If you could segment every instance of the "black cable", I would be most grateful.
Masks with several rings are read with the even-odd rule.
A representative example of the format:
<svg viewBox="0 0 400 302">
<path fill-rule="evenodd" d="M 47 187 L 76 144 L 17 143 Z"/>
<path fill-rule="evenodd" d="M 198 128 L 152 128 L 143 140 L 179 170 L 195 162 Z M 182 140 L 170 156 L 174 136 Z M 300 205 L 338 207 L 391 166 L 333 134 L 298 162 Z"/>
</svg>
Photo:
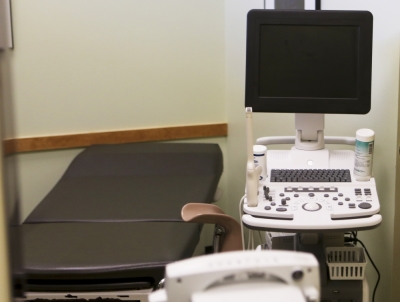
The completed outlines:
<svg viewBox="0 0 400 302">
<path fill-rule="evenodd" d="M 372 302 L 376 301 L 375 300 L 375 294 L 380 281 L 380 273 L 378 269 L 372 259 L 367 249 L 363 243 L 362 241 L 357 238 L 357 232 L 352 232 L 353 236 L 353 238 L 350 238 L 345 241 L 348 241 L 359 242 L 363 247 L 369 259 L 377 273 L 378 277 L 373 293 L 372 298 Z"/>
<path fill-rule="evenodd" d="M 321 10 L 321 0 L 316 0 L 315 3 L 315 10 Z"/>
</svg>

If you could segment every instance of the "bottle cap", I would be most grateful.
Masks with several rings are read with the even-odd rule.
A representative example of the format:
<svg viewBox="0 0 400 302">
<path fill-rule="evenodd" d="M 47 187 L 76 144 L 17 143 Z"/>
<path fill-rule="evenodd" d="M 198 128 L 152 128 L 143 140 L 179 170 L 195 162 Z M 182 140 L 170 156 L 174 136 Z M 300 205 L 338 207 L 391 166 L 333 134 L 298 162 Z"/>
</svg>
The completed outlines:
<svg viewBox="0 0 400 302">
<path fill-rule="evenodd" d="M 374 131 L 370 129 L 358 129 L 356 133 L 356 140 L 363 142 L 369 142 L 374 141 L 375 135 Z"/>
<path fill-rule="evenodd" d="M 265 154 L 266 150 L 267 152 L 267 147 L 262 145 L 253 145 L 253 154 Z"/>
</svg>

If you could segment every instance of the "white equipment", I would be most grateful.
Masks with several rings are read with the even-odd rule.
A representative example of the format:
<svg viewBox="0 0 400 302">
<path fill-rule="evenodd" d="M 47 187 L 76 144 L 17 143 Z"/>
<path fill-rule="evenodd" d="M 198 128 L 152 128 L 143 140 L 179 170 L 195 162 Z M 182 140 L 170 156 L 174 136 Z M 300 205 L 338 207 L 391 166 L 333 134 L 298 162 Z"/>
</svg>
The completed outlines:
<svg viewBox="0 0 400 302">
<path fill-rule="evenodd" d="M 295 137 L 286 137 L 258 138 L 256 145 L 295 143 L 291 150 L 268 150 L 266 157 L 266 178 L 255 179 L 247 176 L 246 194 L 258 198 L 244 198 L 242 222 L 248 229 L 272 232 L 296 232 L 291 245 L 295 251 L 309 252 L 315 255 L 320 263 L 321 277 L 321 299 L 327 300 L 335 298 L 368 301 L 369 288 L 364 276 L 366 261 L 360 256 L 348 258 L 338 256 L 337 263 L 329 263 L 329 257 L 324 254 L 332 247 L 334 255 L 363 255 L 363 248 L 344 247 L 344 233 L 375 228 L 381 224 L 380 206 L 374 177 L 359 182 L 354 175 L 354 152 L 350 150 L 330 150 L 323 148 L 305 150 L 298 147 L 299 136 Z M 323 137 L 317 141 L 322 141 L 323 145 L 327 143 L 354 145 L 356 140 L 348 137 Z M 246 126 L 251 126 L 251 110 L 246 107 Z M 247 150 L 251 150 L 252 146 L 247 145 Z M 247 131 L 247 135 L 252 135 L 252 131 Z M 248 137 L 247 144 L 253 140 Z M 247 163 L 248 170 L 253 167 Z M 326 277 L 330 274 L 330 280 Z"/>
<path fill-rule="evenodd" d="M 282 151 L 268 150 L 266 157 L 256 162 L 266 162 L 262 175 L 268 177 L 248 177 L 255 174 L 253 166 L 247 163 L 246 198 L 244 197 L 242 222 L 248 229 L 282 233 L 295 233 L 292 243 L 286 245 L 297 251 L 312 253 L 320 263 L 321 301 L 368 301 L 368 289 L 363 273 L 365 264 L 361 250 L 353 244 L 358 241 L 355 231 L 371 229 L 379 226 L 382 220 L 372 167 L 374 131 L 367 131 L 357 135 L 357 139 L 345 137 L 324 137 L 324 114 L 367 114 L 371 108 L 371 88 L 373 17 L 368 11 L 320 11 L 291 10 L 287 8 L 280 10 L 251 10 L 247 16 L 246 69 L 246 81 L 245 98 L 247 134 L 247 150 L 253 149 L 252 138 L 251 113 L 295 113 L 295 137 L 268 137 L 258 139 L 256 145 L 291 144 L 295 146 L 291 149 Z M 353 150 L 330 150 L 325 148 L 326 144 L 356 145 L 356 158 Z M 328 248 L 334 248 L 334 255 L 361 255 L 358 257 L 345 257 L 331 263 Z M 271 123 L 275 131 L 280 131 L 279 123 Z M 349 252 L 343 252 L 342 248 L 350 248 Z"/>
<path fill-rule="evenodd" d="M 350 150 L 329 150 L 325 149 L 312 151 L 299 150 L 294 147 L 290 150 L 271 150 L 267 152 L 268 176 L 265 180 L 258 181 L 258 191 L 257 202 L 254 207 L 245 201 L 243 223 L 250 227 L 265 228 L 269 230 L 293 231 L 297 232 L 307 230 L 359 230 L 372 228 L 378 226 L 382 220 L 378 196 L 375 185 L 375 181 L 373 177 L 368 181 L 357 181 L 353 173 L 354 159 L 354 152 Z M 342 174 L 343 182 L 329 182 L 329 178 L 337 178 Z M 257 143 L 263 142 L 260 138 Z"/>
<path fill-rule="evenodd" d="M 320 302 L 320 291 L 318 263 L 313 254 L 283 251 L 236 251 L 197 257 L 181 261 L 167 265 L 166 272 L 165 288 L 154 292 L 149 297 L 149 302 L 225 302 L 260 301 L 283 302 Z"/>
</svg>

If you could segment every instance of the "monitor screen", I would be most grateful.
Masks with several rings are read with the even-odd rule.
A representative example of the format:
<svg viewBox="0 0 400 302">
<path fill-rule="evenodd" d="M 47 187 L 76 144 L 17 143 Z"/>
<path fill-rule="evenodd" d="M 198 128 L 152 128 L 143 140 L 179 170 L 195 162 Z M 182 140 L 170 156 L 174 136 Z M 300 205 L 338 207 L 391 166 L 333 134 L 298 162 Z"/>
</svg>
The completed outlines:
<svg viewBox="0 0 400 302">
<path fill-rule="evenodd" d="M 248 15 L 247 51 L 246 72 L 246 107 L 252 107 L 254 112 L 328 113 L 366 114 L 370 109 L 371 99 L 372 28 L 372 15 L 368 12 L 340 11 L 295 11 L 253 10 Z"/>
</svg>

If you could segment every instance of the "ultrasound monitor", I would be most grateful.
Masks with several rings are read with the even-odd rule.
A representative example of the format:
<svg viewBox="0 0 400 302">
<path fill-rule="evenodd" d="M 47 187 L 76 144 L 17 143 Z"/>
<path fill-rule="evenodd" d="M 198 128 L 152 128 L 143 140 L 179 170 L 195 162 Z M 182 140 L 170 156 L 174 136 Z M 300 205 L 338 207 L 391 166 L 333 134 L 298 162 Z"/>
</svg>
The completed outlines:
<svg viewBox="0 0 400 302">
<path fill-rule="evenodd" d="M 323 138 L 323 114 L 365 114 L 369 112 L 371 105 L 372 30 L 372 13 L 364 11 L 326 11 L 252 10 L 248 13 L 247 34 L 246 77 L 245 106 L 251 107 L 253 112 L 293 113 L 306 115 L 296 115 L 296 129 L 304 127 L 300 139 L 308 142 L 320 139 L 317 133 Z M 316 131 L 307 131 L 308 127 Z M 303 120 L 308 121 L 303 127 Z M 323 143 L 315 149 L 323 147 Z M 316 148 L 308 144 L 312 150 Z M 308 122 L 313 119 L 312 125 Z"/>
</svg>

